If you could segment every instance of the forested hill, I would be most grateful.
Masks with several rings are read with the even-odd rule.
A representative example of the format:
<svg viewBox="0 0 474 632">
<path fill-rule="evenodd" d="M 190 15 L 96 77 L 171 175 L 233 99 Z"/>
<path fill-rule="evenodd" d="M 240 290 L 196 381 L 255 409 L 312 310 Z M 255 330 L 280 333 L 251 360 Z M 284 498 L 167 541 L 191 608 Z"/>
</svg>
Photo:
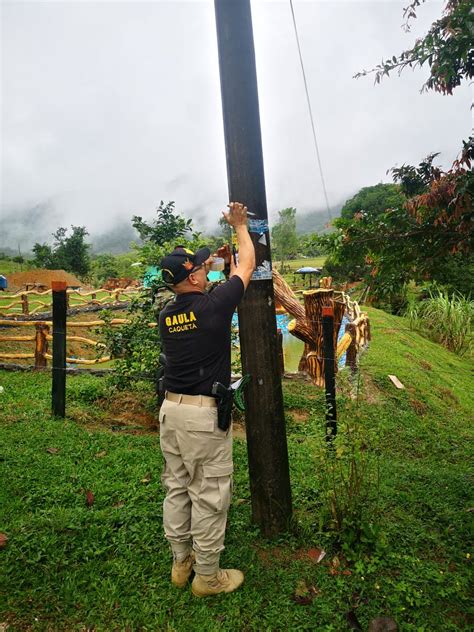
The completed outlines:
<svg viewBox="0 0 474 632">
<path fill-rule="evenodd" d="M 116 254 L 125 253 L 129 251 L 131 242 L 135 242 L 139 243 L 141 241 L 137 232 L 131 225 L 130 221 L 122 221 L 111 225 L 108 231 L 100 234 L 91 233 L 89 241 L 92 245 L 92 253 L 97 254 L 105 253 Z"/>
<path fill-rule="evenodd" d="M 315 233 L 313 232 L 322 233 L 329 231 L 328 223 L 330 222 L 327 210 L 322 210 L 312 211 L 305 213 L 299 211 L 296 215 L 296 225 L 298 234 Z M 334 219 L 340 216 L 341 210 L 343 203 L 339 203 L 335 207 L 331 208 L 331 217 Z"/>
</svg>

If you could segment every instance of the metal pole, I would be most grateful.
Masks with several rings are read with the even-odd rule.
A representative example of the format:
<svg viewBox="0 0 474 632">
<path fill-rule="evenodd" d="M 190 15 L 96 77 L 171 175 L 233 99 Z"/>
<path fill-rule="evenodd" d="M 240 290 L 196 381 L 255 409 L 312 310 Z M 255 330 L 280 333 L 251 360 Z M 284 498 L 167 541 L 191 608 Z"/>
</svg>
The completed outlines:
<svg viewBox="0 0 474 632">
<path fill-rule="evenodd" d="M 325 390 L 326 404 L 326 439 L 330 444 L 337 433 L 336 389 L 335 386 L 335 362 L 334 339 L 334 310 L 332 306 L 322 307 L 322 320 L 323 338 L 324 360 Z"/>
<path fill-rule="evenodd" d="M 249 230 L 256 249 L 257 268 L 239 310 L 239 327 L 243 372 L 253 376 L 246 394 L 246 423 L 253 521 L 259 525 L 264 535 L 270 535 L 286 529 L 291 515 L 291 494 L 285 424 L 279 362 L 266 197 L 251 13 L 249 0 L 215 0 L 215 6 L 229 193 L 230 200 L 244 202 L 255 216 L 249 221 Z"/>
<path fill-rule="evenodd" d="M 66 381 L 66 326 L 67 304 L 67 284 L 64 282 L 53 282 L 52 283 L 53 329 L 53 348 L 52 387 L 52 412 L 54 416 L 61 417 L 65 417 Z"/>
</svg>

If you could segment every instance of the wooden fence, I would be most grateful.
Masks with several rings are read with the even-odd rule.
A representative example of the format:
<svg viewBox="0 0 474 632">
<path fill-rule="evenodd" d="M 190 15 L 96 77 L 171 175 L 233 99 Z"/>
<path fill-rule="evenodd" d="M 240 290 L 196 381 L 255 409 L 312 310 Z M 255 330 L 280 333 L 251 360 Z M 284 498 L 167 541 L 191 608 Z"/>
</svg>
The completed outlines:
<svg viewBox="0 0 474 632">
<path fill-rule="evenodd" d="M 323 336 L 322 317 L 323 307 L 332 306 L 334 315 L 334 344 L 336 348 L 334 371 L 338 371 L 338 361 L 346 352 L 346 366 L 350 366 L 352 370 L 356 370 L 358 353 L 370 342 L 370 324 L 367 314 L 361 312 L 360 306 L 345 293 L 332 288 L 332 279 L 328 277 L 320 278 L 320 288 L 303 291 L 303 305 L 298 299 L 294 292 L 277 270 L 273 269 L 273 282 L 276 301 L 295 319 L 289 323 L 288 330 L 291 334 L 304 342 L 304 350 L 299 365 L 299 370 L 308 373 L 314 384 L 321 387 L 325 385 L 324 369 Z M 350 322 L 346 325 L 344 334 L 337 343 L 339 331 L 345 314 Z"/>
<path fill-rule="evenodd" d="M 52 321 L 34 321 L 0 320 L 0 328 L 7 327 L 20 328 L 24 327 L 35 328 L 35 332 L 30 335 L 0 335 L 0 342 L 9 342 L 34 343 L 34 352 L 20 353 L 8 353 L 0 352 L 0 359 L 12 360 L 19 359 L 34 359 L 34 368 L 43 368 L 47 366 L 47 361 L 54 357 L 49 352 L 49 343 L 53 338 L 50 332 Z M 90 359 L 67 357 L 65 362 L 72 364 L 92 365 L 109 362 L 112 358 L 108 356 Z M 99 327 L 105 324 L 105 320 L 95 320 L 93 321 L 69 321 L 66 328 L 86 328 Z M 96 348 L 105 347 L 104 343 L 83 336 L 67 335 L 66 342 L 81 342 Z M 117 326 L 131 322 L 126 319 L 111 319 L 110 325 Z M 156 327 L 156 323 L 149 323 L 149 327 Z"/>
<path fill-rule="evenodd" d="M 0 295 L 0 299 L 12 301 L 6 305 L 0 304 L 0 316 L 31 315 L 40 312 L 50 310 L 52 303 L 52 290 L 48 290 L 41 292 L 35 290 L 31 290 L 26 292 L 20 292 L 13 295 Z M 103 289 L 95 290 L 88 292 L 81 292 L 78 290 L 68 290 L 67 294 L 68 308 L 73 301 L 75 307 L 86 305 L 105 305 L 112 304 L 121 300 L 131 298 L 144 288 L 139 287 L 133 288 L 107 290 Z M 107 294 L 101 298 L 97 298 L 99 294 Z M 50 300 L 45 301 L 46 298 Z"/>
</svg>

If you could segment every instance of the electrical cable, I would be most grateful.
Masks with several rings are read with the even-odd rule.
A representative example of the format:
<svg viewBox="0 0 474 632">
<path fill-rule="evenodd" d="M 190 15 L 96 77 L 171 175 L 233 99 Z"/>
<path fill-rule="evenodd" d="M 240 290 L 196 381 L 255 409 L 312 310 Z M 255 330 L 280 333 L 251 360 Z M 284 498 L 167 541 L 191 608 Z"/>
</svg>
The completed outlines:
<svg viewBox="0 0 474 632">
<path fill-rule="evenodd" d="M 292 16 L 296 39 L 303 78 L 307 101 L 312 129 L 313 137 L 317 159 L 318 166 L 322 184 L 329 220 L 332 221 L 332 216 L 329 203 L 326 187 L 322 166 L 318 143 L 316 133 L 313 114 L 309 94 L 306 76 L 303 61 L 295 15 L 292 0 L 290 0 L 290 5 Z"/>
</svg>

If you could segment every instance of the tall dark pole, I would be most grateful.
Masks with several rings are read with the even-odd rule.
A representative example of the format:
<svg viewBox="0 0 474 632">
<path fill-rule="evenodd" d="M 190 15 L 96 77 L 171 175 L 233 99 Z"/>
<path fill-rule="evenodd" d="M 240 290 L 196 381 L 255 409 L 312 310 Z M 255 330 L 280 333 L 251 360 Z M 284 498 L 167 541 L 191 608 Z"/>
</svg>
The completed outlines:
<svg viewBox="0 0 474 632">
<path fill-rule="evenodd" d="M 53 353 L 52 382 L 52 412 L 54 416 L 61 417 L 65 417 L 66 383 L 66 329 L 67 307 L 67 284 L 64 282 L 56 282 L 52 281 L 52 288 L 53 326 Z"/>
<path fill-rule="evenodd" d="M 270 535 L 286 529 L 291 513 L 291 492 L 278 349 L 265 186 L 250 0 L 215 0 L 215 5 L 229 193 L 230 200 L 244 203 L 255 216 L 249 222 L 249 230 L 256 249 L 257 268 L 239 310 L 239 328 L 243 371 L 253 376 L 246 395 L 246 424 L 253 520 L 258 524 L 265 535 Z"/>
<path fill-rule="evenodd" d="M 332 306 L 323 306 L 322 311 L 322 321 L 323 339 L 324 361 L 325 389 L 326 411 L 326 441 L 331 445 L 337 433 L 336 387 L 335 378 L 335 361 L 334 338 L 334 310 Z"/>
</svg>

